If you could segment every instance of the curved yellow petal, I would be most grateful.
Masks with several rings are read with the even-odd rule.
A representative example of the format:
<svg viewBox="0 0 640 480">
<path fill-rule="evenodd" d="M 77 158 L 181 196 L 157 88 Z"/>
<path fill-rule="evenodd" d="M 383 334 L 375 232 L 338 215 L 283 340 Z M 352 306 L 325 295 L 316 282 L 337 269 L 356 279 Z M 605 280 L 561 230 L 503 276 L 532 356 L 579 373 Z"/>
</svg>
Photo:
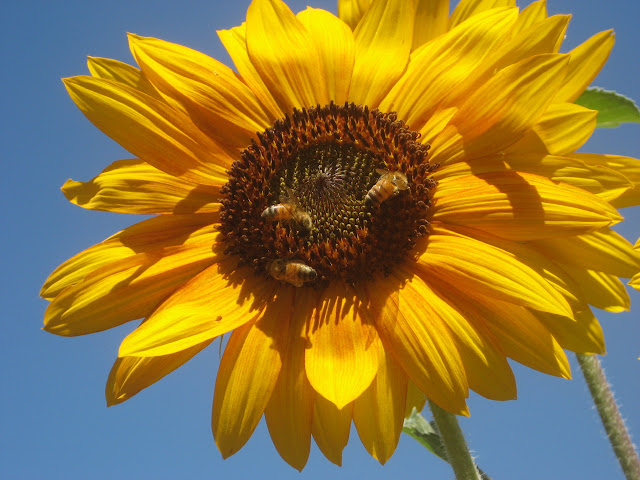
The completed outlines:
<svg viewBox="0 0 640 480">
<path fill-rule="evenodd" d="M 424 276 L 434 276 L 450 284 L 460 285 L 463 291 L 467 290 L 505 301 L 560 315 L 572 316 L 572 310 L 563 296 L 543 277 L 530 266 L 520 260 L 509 252 L 495 246 L 473 238 L 449 233 L 445 235 L 446 230 L 442 229 L 429 235 L 426 248 L 417 261 Z"/>
<path fill-rule="evenodd" d="M 447 32 L 449 20 L 449 0 L 440 0 L 436 1 L 430 0 L 414 0 L 415 10 L 415 14 L 413 34 L 412 50 L 415 50 L 434 38 Z"/>
<path fill-rule="evenodd" d="M 456 224 L 475 228 L 506 239 L 524 241 L 559 236 L 578 235 L 596 229 L 610 226 L 622 220 L 617 211 L 598 197 L 573 186 L 554 182 L 543 177 L 520 172 L 497 172 L 440 180 L 433 197 L 432 218 L 446 224 Z"/>
<path fill-rule="evenodd" d="M 144 75 L 140 69 L 122 62 L 112 59 L 96 57 L 88 57 L 88 69 L 93 77 L 111 80 L 131 87 L 157 99 L 162 100 L 161 95 Z"/>
<path fill-rule="evenodd" d="M 217 31 L 218 36 L 233 62 L 239 74 L 260 101 L 264 108 L 269 114 L 269 119 L 271 123 L 276 119 L 284 117 L 284 113 L 274 98 L 269 88 L 261 78 L 260 75 L 251 61 L 247 47 L 246 38 L 246 27 L 244 23 L 243 25 L 227 30 L 221 30 Z"/>
<path fill-rule="evenodd" d="M 424 282 L 418 277 L 405 272 L 397 272 L 402 278 L 392 275 L 365 286 L 369 309 L 376 323 L 376 327 L 386 350 L 391 353 L 394 359 L 403 369 L 409 377 L 426 395 L 430 400 L 452 413 L 463 415 L 469 415 L 465 400 L 468 395 L 468 385 L 460 357 L 443 318 L 451 312 L 452 308 L 424 287 Z"/>
<path fill-rule="evenodd" d="M 313 415 L 312 433 L 317 445 L 326 458 L 338 466 L 342 466 L 342 451 L 348 442 L 353 412 L 353 403 L 349 403 L 340 410 L 331 402 L 320 395 L 315 396 Z"/>
<path fill-rule="evenodd" d="M 338 0 L 337 7 L 339 19 L 341 19 L 354 30 L 373 0 Z"/>
<path fill-rule="evenodd" d="M 630 306 L 630 299 L 624 284 L 614 275 L 564 264 L 562 266 L 575 281 L 581 290 L 582 296 L 591 306 L 615 313 L 623 311 L 628 311 Z"/>
<path fill-rule="evenodd" d="M 405 0 L 379 0 L 372 4 L 357 27 L 354 33 L 356 53 L 355 62 L 349 95 L 349 101 L 374 108 L 378 106 L 380 102 L 402 74 L 409 59 L 413 35 L 414 4 Z"/>
<path fill-rule="evenodd" d="M 449 106 L 457 96 L 471 88 L 477 82 L 487 58 L 504 40 L 504 33 L 510 29 L 517 17 L 517 11 L 512 9 L 487 12 L 477 16 L 455 29 L 437 38 L 426 44 L 412 56 L 405 72 L 381 103 L 380 108 L 386 111 L 395 111 L 413 130 L 418 130 L 431 119 L 439 105 Z"/>
<path fill-rule="evenodd" d="M 383 465 L 394 453 L 402 431 L 407 400 L 408 379 L 404 371 L 392 358 L 380 344 L 378 357 L 379 361 L 377 376 L 367 390 L 354 402 L 353 411 L 353 419 L 361 441 L 368 452 Z"/>
<path fill-rule="evenodd" d="M 450 18 L 449 27 L 451 29 L 471 18 L 485 11 L 501 7 L 514 7 L 516 3 L 515 0 L 460 0 Z"/>
<path fill-rule="evenodd" d="M 523 9 L 519 16 L 513 32 L 514 36 L 520 32 L 533 26 L 547 18 L 546 0 L 537 0 Z"/>
<path fill-rule="evenodd" d="M 549 314 L 544 312 L 530 311 L 551 333 L 563 349 L 568 349 L 577 353 L 592 354 L 606 354 L 603 332 L 598 321 L 587 305 L 582 310 L 574 310 L 574 321 L 568 321 L 566 317 Z"/>
<path fill-rule="evenodd" d="M 338 104 L 342 104 L 346 102 L 348 96 L 355 59 L 355 43 L 352 31 L 344 22 L 330 13 L 324 10 L 307 7 L 307 9 L 300 12 L 297 17 L 308 32 L 320 58 L 321 68 L 324 73 L 322 76 L 327 90 L 328 98 Z"/>
<path fill-rule="evenodd" d="M 182 351 L 170 355 L 154 357 L 120 357 L 115 361 L 108 378 L 105 392 L 107 405 L 111 406 L 122 403 L 158 381 L 187 362 L 210 344 L 211 340 Z"/>
<path fill-rule="evenodd" d="M 256 276 L 248 267 L 238 268 L 236 258 L 228 258 L 212 265 L 194 277 L 174 292 L 148 317 L 146 321 L 124 339 L 120 347 L 119 356 L 150 356 L 167 355 L 190 347 L 235 329 L 260 314 L 273 294 L 276 285 Z"/>
<path fill-rule="evenodd" d="M 309 344 L 305 354 L 305 369 L 310 383 L 318 393 L 333 403 L 340 409 L 358 397 L 368 387 L 375 376 L 378 366 L 377 334 L 364 304 L 349 287 L 340 282 L 332 282 L 323 293 L 323 303 L 318 305 L 313 318 L 310 322 L 308 335 Z"/>
<path fill-rule="evenodd" d="M 65 197 L 74 204 L 89 209 L 134 214 L 184 214 L 217 212 L 221 206 L 219 188 L 207 185 L 197 185 L 166 173 L 141 160 L 135 159 L 128 159 L 114 162 L 97 176 L 87 182 L 80 182 L 69 179 L 62 188 Z"/>
<path fill-rule="evenodd" d="M 220 249 L 216 244 L 217 231 L 198 236 L 199 242 L 150 250 L 110 262 L 87 275 L 82 282 L 67 288 L 54 298 L 45 312 L 44 329 L 49 332 L 64 336 L 75 336 L 102 331 L 145 316 L 151 313 L 154 308 L 191 278 L 216 261 L 221 254 Z M 118 356 L 138 356 L 134 352 Z M 206 338 L 194 343 L 202 343 Z"/>
<path fill-rule="evenodd" d="M 604 65 L 608 58 L 615 41 L 613 30 L 609 30 L 598 33 L 568 53 L 570 57 L 569 65 L 567 74 L 562 86 L 558 91 L 554 99 L 555 103 L 566 102 L 572 102 L 577 99 L 590 84 L 600 71 Z"/>
<path fill-rule="evenodd" d="M 205 235 L 205 242 L 207 237 L 213 230 L 213 224 L 217 223 L 219 219 L 217 214 L 196 214 L 155 217 L 133 225 L 114 235 L 102 242 L 79 253 L 56 268 L 48 278 L 42 288 L 40 294 L 43 298 L 52 299 L 69 286 L 78 284 L 90 273 L 97 270 L 111 262 L 133 256 L 139 253 L 148 252 L 170 246 L 192 243 L 197 243 L 201 235 Z"/>
<path fill-rule="evenodd" d="M 240 450 L 250 437 L 262 416 L 277 381 L 282 365 L 281 353 L 289 325 L 287 316 L 281 314 L 290 311 L 292 299 L 291 289 L 287 289 L 272 302 L 268 312 L 255 321 L 247 322 L 232 333 L 226 346 L 217 374 L 212 411 L 212 430 L 216 443 L 223 457 L 227 458 Z"/>
<path fill-rule="evenodd" d="M 302 470 L 307 462 L 310 451 L 313 412 L 315 393 L 306 377 L 304 359 L 307 342 L 307 326 L 318 301 L 318 293 L 312 289 L 295 289 L 291 313 L 284 312 L 283 315 L 290 315 L 290 326 L 286 333 L 288 337 L 282 350 L 282 366 L 279 377 L 265 412 L 266 422 L 273 442 L 281 457 L 294 468 Z"/>
<path fill-rule="evenodd" d="M 253 0 L 247 11 L 246 40 L 250 59 L 265 84 L 285 112 L 291 112 L 294 107 L 309 107 L 319 104 L 324 105 L 329 103 L 329 99 L 319 57 L 310 34 L 282 0 Z"/>
<path fill-rule="evenodd" d="M 620 235 L 609 228 L 605 228 L 587 233 L 579 236 L 543 239 L 534 241 L 531 245 L 548 257 L 560 262 L 572 265 L 577 268 L 582 268 L 599 271 L 621 277 L 630 278 L 640 271 L 640 252 L 633 249 L 633 245 Z"/>
<path fill-rule="evenodd" d="M 517 142 L 505 150 L 506 155 L 537 152 L 547 153 L 555 155 L 562 155 L 573 152 L 579 148 L 589 139 L 596 127 L 597 112 L 574 104 L 566 103 L 551 104 L 548 109 L 524 136 Z"/>
<path fill-rule="evenodd" d="M 546 110 L 563 80 L 569 59 L 567 55 L 553 54 L 547 54 L 530 57 L 503 69 L 472 94 L 468 100 L 461 106 L 447 127 L 432 142 L 432 161 L 443 165 L 484 156 L 497 152 L 514 143 L 526 133 Z"/>
<path fill-rule="evenodd" d="M 213 141 L 195 127 L 186 115 L 173 109 L 148 95 L 125 85 L 108 80 L 85 76 L 64 79 L 65 85 L 72 99 L 89 120 L 98 128 L 138 158 L 170 174 L 198 184 L 219 186 L 227 182 L 226 169 L 232 162 Z"/>
<path fill-rule="evenodd" d="M 415 408 L 417 412 L 421 412 L 426 404 L 427 399 L 424 393 L 410 380 L 408 383 L 407 395 L 407 399 L 405 408 L 404 417 L 406 418 L 410 416 L 414 408 Z"/>
<path fill-rule="evenodd" d="M 634 158 L 614 155 L 583 153 L 574 153 L 569 155 L 572 158 L 579 159 L 587 164 L 601 167 L 605 167 L 625 176 L 635 188 L 628 188 L 619 195 L 610 200 L 611 205 L 618 208 L 640 205 L 640 160 Z"/>
<path fill-rule="evenodd" d="M 631 279 L 628 283 L 628 284 L 637 290 L 640 290 L 640 272 L 633 277 Z"/>
<path fill-rule="evenodd" d="M 129 34 L 129 44 L 134 57 L 146 76 L 161 92 L 180 104 L 198 127 L 219 141 L 234 146 L 243 148 L 247 146 L 257 131 L 262 131 L 268 128 L 272 122 L 249 87 L 241 81 L 232 70 L 220 62 L 204 54 L 186 47 L 158 39 Z"/>
</svg>

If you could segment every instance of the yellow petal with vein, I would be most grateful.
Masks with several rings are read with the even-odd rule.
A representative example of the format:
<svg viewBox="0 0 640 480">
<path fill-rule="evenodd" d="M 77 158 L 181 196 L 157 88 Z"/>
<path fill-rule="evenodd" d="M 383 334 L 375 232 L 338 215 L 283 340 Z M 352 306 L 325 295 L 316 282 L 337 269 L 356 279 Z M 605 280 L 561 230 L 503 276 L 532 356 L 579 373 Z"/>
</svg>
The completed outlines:
<svg viewBox="0 0 640 480">
<path fill-rule="evenodd" d="M 323 302 L 317 308 L 309 327 L 309 345 L 305 353 L 305 369 L 310 383 L 317 392 L 333 403 L 340 409 L 358 397 L 369 386 L 375 375 L 378 367 L 378 349 L 376 344 L 379 340 L 365 305 L 350 288 L 340 282 L 334 282 L 328 286 L 323 295 Z"/>
<path fill-rule="evenodd" d="M 502 7 L 514 7 L 516 3 L 515 0 L 461 0 L 451 15 L 449 25 L 451 29 L 469 19 L 487 10 Z"/>
<path fill-rule="evenodd" d="M 64 336 L 73 336 L 98 332 L 146 316 L 169 295 L 178 289 L 192 277 L 213 263 L 221 253 L 216 245 L 217 231 L 199 236 L 200 242 L 151 250 L 111 262 L 87 275 L 81 283 L 68 287 L 53 300 L 45 312 L 44 329 L 49 332 Z M 119 356 L 137 356 L 134 352 Z M 204 338 L 195 344 L 208 339 Z"/>
<path fill-rule="evenodd" d="M 562 86 L 557 93 L 555 97 L 554 102 L 558 103 L 563 102 L 572 102 L 577 99 L 590 84 L 597 75 L 607 60 L 615 42 L 613 30 L 608 30 L 597 34 L 569 52 L 570 58 L 569 66 L 567 74 Z"/>
<path fill-rule="evenodd" d="M 322 77 L 325 83 L 329 99 L 338 104 L 343 104 L 347 100 L 355 58 L 355 43 L 352 31 L 344 22 L 330 13 L 324 10 L 308 7 L 296 16 L 308 31 L 315 48 L 319 55 L 321 64 L 321 68 L 324 73 Z"/>
<path fill-rule="evenodd" d="M 622 220 L 617 211 L 598 197 L 573 186 L 553 182 L 543 177 L 519 172 L 497 172 L 440 180 L 433 198 L 433 220 L 476 228 L 506 239 L 524 241 L 557 236 L 577 235 L 596 229 L 610 226 Z"/>
<path fill-rule="evenodd" d="M 309 107 L 319 104 L 324 105 L 330 103 L 321 68 L 320 58 L 309 33 L 287 6 L 280 0 L 254 0 L 247 10 L 246 39 L 250 59 L 267 87 L 273 94 L 284 111 L 289 112 L 295 107 Z"/>
<path fill-rule="evenodd" d="M 115 81 L 131 87 L 157 99 L 162 100 L 161 95 L 138 68 L 116 60 L 106 58 L 92 57 L 88 57 L 88 68 L 92 76 L 99 78 Z"/>
<path fill-rule="evenodd" d="M 424 393 L 411 381 L 408 381 L 407 399 L 404 416 L 406 418 L 410 416 L 414 408 L 415 408 L 417 412 L 421 412 L 423 409 L 427 399 Z"/>
<path fill-rule="evenodd" d="M 592 354 L 606 354 L 605 345 L 603 332 L 598 321 L 587 305 L 581 310 L 574 310 L 574 321 L 568 321 L 567 318 L 542 312 L 534 311 L 531 312 L 551 333 L 561 346 L 562 348 L 571 350 L 577 353 Z"/>
<path fill-rule="evenodd" d="M 80 109 L 94 125 L 138 158 L 170 174 L 195 183 L 217 186 L 223 185 L 227 179 L 226 169 L 232 162 L 214 142 L 197 129 L 186 115 L 173 109 L 148 95 L 125 85 L 108 80 L 82 76 L 64 79 L 65 85 L 71 97 Z"/>
<path fill-rule="evenodd" d="M 233 330 L 260 314 L 271 297 L 275 288 L 273 282 L 267 282 L 252 275 L 249 268 L 236 268 L 237 259 L 229 258 L 206 269 L 179 288 L 160 305 L 146 321 L 124 339 L 120 347 L 119 356 L 148 356 L 167 355 L 185 349 Z"/>
<path fill-rule="evenodd" d="M 218 222 L 218 214 L 198 214 L 192 215 L 161 216 L 149 219 L 129 227 L 98 244 L 79 253 L 56 268 L 46 281 L 40 293 L 43 298 L 52 299 L 69 286 L 78 284 L 90 273 L 112 262 L 134 256 L 139 253 L 148 252 L 166 247 L 195 243 L 202 239 L 201 235 L 205 235 L 204 240 L 213 232 L 213 224 Z"/>
<path fill-rule="evenodd" d="M 640 290 L 640 272 L 633 277 L 631 279 L 628 283 L 628 284 L 637 290 Z"/>
<path fill-rule="evenodd" d="M 260 75 L 251 61 L 248 51 L 246 41 L 246 27 L 245 24 L 228 30 L 221 30 L 217 31 L 218 36 L 233 62 L 238 72 L 244 81 L 254 93 L 269 114 L 271 119 L 278 119 L 284 116 L 283 111 L 277 103 L 265 82 L 261 79 Z"/>
<path fill-rule="evenodd" d="M 630 188 L 610 200 L 611 205 L 618 208 L 640 205 L 640 160 L 634 158 L 614 155 L 582 153 L 574 153 L 568 156 L 581 160 L 589 165 L 599 166 L 614 170 L 618 173 L 624 175 L 635 188 Z"/>
<path fill-rule="evenodd" d="M 628 311 L 630 306 L 630 299 L 624 284 L 614 275 L 578 267 L 571 266 L 566 264 L 562 266 L 575 281 L 582 293 L 582 297 L 591 305 L 597 308 L 616 313 L 623 311 Z"/>
<path fill-rule="evenodd" d="M 512 35 L 516 35 L 520 32 L 533 26 L 547 18 L 546 0 L 537 0 L 522 10 L 519 16 Z"/>
<path fill-rule="evenodd" d="M 99 175 L 88 182 L 80 182 L 69 179 L 63 186 L 62 190 L 65 196 L 70 202 L 87 209 L 136 214 L 183 214 L 217 212 L 220 207 L 219 188 L 206 185 L 197 185 L 166 173 L 141 160 L 129 159 L 114 162 Z"/>
<path fill-rule="evenodd" d="M 465 400 L 468 395 L 468 385 L 460 357 L 442 316 L 448 314 L 453 308 L 424 288 L 424 283 L 419 277 L 403 272 L 397 272 L 403 277 L 390 276 L 366 286 L 366 292 L 370 311 L 376 322 L 376 327 L 386 350 L 403 369 L 409 377 L 426 395 L 430 400 L 454 414 L 469 415 Z"/>
<path fill-rule="evenodd" d="M 397 446 L 402 431 L 406 406 L 408 379 L 404 371 L 380 345 L 378 374 L 370 386 L 354 403 L 353 419 L 360 438 L 364 446 L 371 455 L 384 465 L 394 452 Z"/>
<path fill-rule="evenodd" d="M 368 8 L 372 0 L 338 0 L 337 9 L 339 18 L 341 19 L 354 30 Z"/>
<path fill-rule="evenodd" d="M 315 394 L 306 376 L 304 363 L 305 349 L 307 345 L 307 326 L 318 301 L 318 293 L 311 289 L 295 289 L 295 296 L 291 310 L 290 326 L 287 332 L 286 348 L 282 348 L 282 366 L 279 378 L 265 411 L 266 422 L 273 442 L 281 457 L 293 467 L 301 471 L 307 462 L 310 450 L 313 410 Z"/>
<path fill-rule="evenodd" d="M 209 345 L 211 340 L 182 351 L 170 355 L 155 357 L 120 357 L 115 361 L 108 378 L 105 393 L 108 407 L 119 404 L 134 396 L 141 391 L 155 383 L 184 364 Z"/>
<path fill-rule="evenodd" d="M 514 143 L 527 132 L 545 111 L 563 80 L 569 59 L 567 55 L 551 54 L 532 56 L 503 69 L 477 90 L 460 108 L 449 124 L 432 143 L 432 162 L 447 164 L 484 156 L 497 152 Z"/>
<path fill-rule="evenodd" d="M 415 16 L 413 34 L 412 50 L 414 50 L 436 37 L 444 33 L 448 30 L 449 14 L 449 0 L 440 0 L 436 1 L 430 0 L 414 0 L 415 8 Z"/>
<path fill-rule="evenodd" d="M 353 412 L 353 403 L 350 403 L 340 410 L 331 402 L 320 395 L 315 395 L 312 429 L 313 436 L 318 446 L 327 459 L 338 466 L 342 466 L 342 451 L 348 442 Z"/>
<path fill-rule="evenodd" d="M 161 92 L 181 105 L 198 126 L 218 140 L 233 146 L 244 148 L 254 136 L 256 131 L 263 131 L 271 125 L 272 119 L 264 111 L 255 95 L 247 85 L 242 82 L 232 70 L 220 62 L 202 53 L 180 45 L 149 37 L 142 37 L 129 34 L 129 43 L 133 55 L 147 77 Z"/>
<path fill-rule="evenodd" d="M 372 4 L 362 20 L 358 25 L 354 33 L 355 37 L 356 57 L 349 95 L 349 101 L 359 104 L 367 105 L 371 108 L 377 107 L 380 102 L 402 74 L 409 59 L 413 36 L 413 30 L 414 8 L 413 3 L 405 0 L 381 0 Z"/>
<path fill-rule="evenodd" d="M 239 451 L 252 434 L 262 416 L 277 381 L 282 365 L 281 354 L 282 344 L 288 328 L 288 318 L 276 314 L 290 310 L 292 296 L 289 288 L 269 306 L 274 309 L 255 321 L 251 321 L 243 325 L 231 334 L 221 361 L 217 376 L 212 411 L 212 429 L 215 441 L 224 459 Z"/>
</svg>

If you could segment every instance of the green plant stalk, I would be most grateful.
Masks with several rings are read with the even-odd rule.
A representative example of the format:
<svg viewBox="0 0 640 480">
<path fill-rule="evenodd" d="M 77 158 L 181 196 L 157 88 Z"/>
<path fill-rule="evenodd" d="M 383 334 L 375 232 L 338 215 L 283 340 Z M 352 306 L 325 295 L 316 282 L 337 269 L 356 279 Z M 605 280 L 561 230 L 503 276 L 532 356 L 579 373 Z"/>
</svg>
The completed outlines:
<svg viewBox="0 0 640 480">
<path fill-rule="evenodd" d="M 604 372 L 596 355 L 575 354 L 580 366 L 612 447 L 627 480 L 640 480 L 640 461 L 632 443 L 628 432 L 605 376 Z"/>
<path fill-rule="evenodd" d="M 480 480 L 480 477 L 457 420 L 456 416 L 442 409 L 434 403 L 429 401 L 430 407 L 446 452 L 447 458 L 454 471 L 457 480 Z"/>
</svg>

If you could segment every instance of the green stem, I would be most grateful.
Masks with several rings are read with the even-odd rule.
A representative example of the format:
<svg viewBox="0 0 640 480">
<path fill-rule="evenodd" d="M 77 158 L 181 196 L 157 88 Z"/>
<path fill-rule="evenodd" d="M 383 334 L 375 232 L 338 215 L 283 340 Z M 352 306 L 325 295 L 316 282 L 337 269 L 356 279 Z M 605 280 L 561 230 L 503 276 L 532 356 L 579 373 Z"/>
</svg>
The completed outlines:
<svg viewBox="0 0 640 480">
<path fill-rule="evenodd" d="M 440 436 L 446 451 L 447 458 L 454 471 L 457 480 L 480 480 L 480 477 L 457 420 L 456 416 L 442 409 L 434 403 L 429 401 L 430 408 L 439 431 Z"/>
<path fill-rule="evenodd" d="M 622 418 L 600 363 L 596 355 L 576 354 L 577 358 L 612 447 L 627 480 L 640 480 L 640 461 L 632 443 L 625 424 Z"/>
</svg>

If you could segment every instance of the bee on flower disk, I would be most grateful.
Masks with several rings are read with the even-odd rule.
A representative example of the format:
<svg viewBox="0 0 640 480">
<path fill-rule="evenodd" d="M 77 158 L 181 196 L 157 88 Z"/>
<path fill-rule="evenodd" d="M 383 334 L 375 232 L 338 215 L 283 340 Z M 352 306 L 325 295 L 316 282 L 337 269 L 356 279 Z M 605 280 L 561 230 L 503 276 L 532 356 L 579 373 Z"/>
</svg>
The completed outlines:
<svg viewBox="0 0 640 480">
<path fill-rule="evenodd" d="M 290 188 L 286 187 L 288 195 L 289 196 L 281 195 L 280 200 L 281 203 L 268 207 L 262 212 L 261 217 L 271 221 L 288 220 L 293 220 L 299 224 L 305 231 L 311 231 L 313 227 L 313 223 L 310 215 L 299 207 L 297 199 L 294 193 Z"/>
<path fill-rule="evenodd" d="M 409 184 L 405 175 L 399 171 L 392 172 L 382 169 L 376 169 L 376 172 L 381 175 L 377 183 L 367 192 L 365 199 L 365 204 L 368 206 L 378 205 L 385 201 L 389 198 L 398 194 L 400 190 L 404 190 L 409 189 Z"/>
<path fill-rule="evenodd" d="M 301 287 L 304 283 L 314 281 L 317 277 L 317 273 L 313 268 L 298 260 L 276 259 L 269 264 L 268 271 L 269 273 L 274 279 L 284 281 L 296 287 Z"/>
</svg>

